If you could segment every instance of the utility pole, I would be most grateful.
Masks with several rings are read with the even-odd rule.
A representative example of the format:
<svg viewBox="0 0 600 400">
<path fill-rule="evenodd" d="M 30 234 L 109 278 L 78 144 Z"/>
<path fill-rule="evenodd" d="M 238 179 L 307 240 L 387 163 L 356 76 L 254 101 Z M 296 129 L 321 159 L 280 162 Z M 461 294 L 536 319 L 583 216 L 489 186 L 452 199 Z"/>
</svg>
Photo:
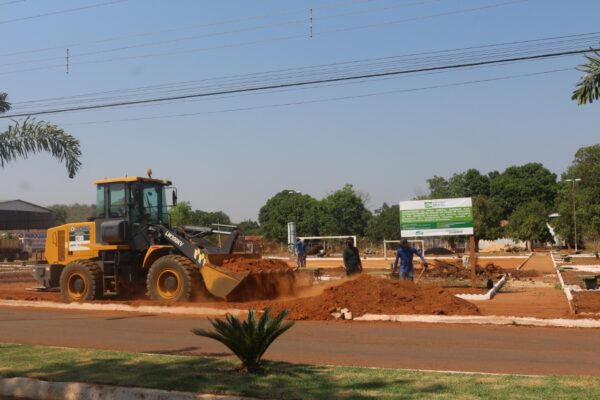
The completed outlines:
<svg viewBox="0 0 600 400">
<path fill-rule="evenodd" d="M 576 209 L 576 198 L 575 193 L 576 195 L 575 183 L 581 181 L 581 179 L 579 178 L 575 178 L 571 179 L 565 179 L 566 182 L 571 182 L 572 184 L 572 210 L 573 214 L 574 232 L 574 243 L 576 253 L 578 251 L 577 234 L 577 230 Z"/>
</svg>

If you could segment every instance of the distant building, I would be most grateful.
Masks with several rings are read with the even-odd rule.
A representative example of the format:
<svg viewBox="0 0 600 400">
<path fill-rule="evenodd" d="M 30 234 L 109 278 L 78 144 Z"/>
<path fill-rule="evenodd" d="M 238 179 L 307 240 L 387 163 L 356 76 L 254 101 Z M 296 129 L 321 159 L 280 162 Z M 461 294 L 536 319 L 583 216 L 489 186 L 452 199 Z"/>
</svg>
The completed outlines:
<svg viewBox="0 0 600 400">
<path fill-rule="evenodd" d="M 56 225 L 54 214 L 49 210 L 43 207 L 21 200 L 12 200 L 10 201 L 4 201 L 0 202 L 0 231 L 25 230 L 23 231 L 36 230 L 44 230 Z"/>
</svg>

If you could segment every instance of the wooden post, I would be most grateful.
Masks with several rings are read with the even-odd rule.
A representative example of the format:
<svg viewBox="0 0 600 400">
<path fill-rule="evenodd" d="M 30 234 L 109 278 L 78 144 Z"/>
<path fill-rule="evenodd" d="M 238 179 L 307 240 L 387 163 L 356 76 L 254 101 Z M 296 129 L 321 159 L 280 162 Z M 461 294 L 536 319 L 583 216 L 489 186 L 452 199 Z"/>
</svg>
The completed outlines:
<svg viewBox="0 0 600 400">
<path fill-rule="evenodd" d="M 476 286 L 476 263 L 475 242 L 475 236 L 471 234 L 470 239 L 470 243 L 469 245 L 470 251 L 471 276 L 472 286 L 474 289 Z"/>
</svg>

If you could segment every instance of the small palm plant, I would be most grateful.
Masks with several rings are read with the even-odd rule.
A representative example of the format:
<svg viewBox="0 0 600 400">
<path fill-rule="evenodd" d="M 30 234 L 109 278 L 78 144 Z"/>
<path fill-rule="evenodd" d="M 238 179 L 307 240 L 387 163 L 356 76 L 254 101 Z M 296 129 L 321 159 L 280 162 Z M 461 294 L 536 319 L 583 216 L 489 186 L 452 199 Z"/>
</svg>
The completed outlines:
<svg viewBox="0 0 600 400">
<path fill-rule="evenodd" d="M 281 335 L 293 326 L 293 322 L 283 322 L 284 318 L 289 314 L 287 310 L 282 311 L 274 317 L 270 317 L 270 306 L 264 310 L 260 319 L 257 322 L 255 310 L 249 309 L 246 321 L 242 321 L 231 314 L 227 314 L 225 320 L 215 319 L 208 319 L 215 330 L 213 331 L 202 329 L 193 329 L 192 332 L 196 335 L 213 339 L 219 341 L 227 347 L 239 358 L 242 363 L 242 370 L 252 373 L 260 372 L 261 368 L 261 361 L 262 357 L 270 345 Z"/>
</svg>

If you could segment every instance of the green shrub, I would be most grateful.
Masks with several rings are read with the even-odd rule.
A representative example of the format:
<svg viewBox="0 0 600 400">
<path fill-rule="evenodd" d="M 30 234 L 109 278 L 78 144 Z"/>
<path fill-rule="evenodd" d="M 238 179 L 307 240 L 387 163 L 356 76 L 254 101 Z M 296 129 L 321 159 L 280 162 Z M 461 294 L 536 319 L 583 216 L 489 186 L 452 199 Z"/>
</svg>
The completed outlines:
<svg viewBox="0 0 600 400">
<path fill-rule="evenodd" d="M 253 374 L 261 370 L 261 361 L 262 357 L 270 345 L 281 335 L 293 326 L 293 322 L 283 322 L 284 318 L 288 315 L 287 309 L 281 312 L 274 317 L 270 317 L 270 306 L 264 310 L 264 311 L 257 323 L 255 310 L 249 309 L 246 321 L 242 321 L 231 314 L 227 314 L 225 320 L 215 319 L 208 319 L 215 330 L 213 331 L 202 329 L 193 329 L 192 332 L 196 335 L 213 339 L 219 341 L 227 347 L 239 358 L 242 363 L 242 369 Z"/>
</svg>

